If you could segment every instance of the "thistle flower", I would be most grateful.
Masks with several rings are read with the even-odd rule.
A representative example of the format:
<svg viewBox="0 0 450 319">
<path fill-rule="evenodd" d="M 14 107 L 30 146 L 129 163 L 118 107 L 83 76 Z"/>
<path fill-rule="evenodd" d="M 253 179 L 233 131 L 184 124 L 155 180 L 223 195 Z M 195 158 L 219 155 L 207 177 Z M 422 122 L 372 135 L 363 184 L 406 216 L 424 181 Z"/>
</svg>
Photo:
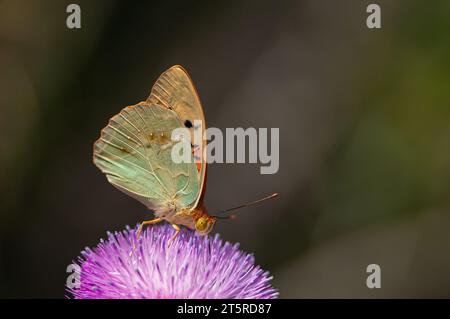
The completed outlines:
<svg viewBox="0 0 450 319">
<path fill-rule="evenodd" d="M 80 269 L 78 288 L 68 288 L 68 292 L 75 298 L 85 299 L 100 298 L 131 298 L 173 298 L 182 299 L 193 298 L 206 299 L 221 298 L 225 299 L 234 298 L 268 299 L 277 297 L 278 293 L 269 283 L 272 278 L 258 266 L 254 264 L 253 256 L 240 251 L 237 244 L 224 243 L 219 237 L 199 236 L 192 231 L 185 229 L 168 245 L 175 231 L 169 224 L 151 225 L 142 233 L 142 237 L 136 242 L 136 228 L 113 234 L 109 233 L 106 241 L 101 241 L 95 249 L 86 248 L 77 262 Z M 136 243 L 136 250 L 132 249 Z"/>
</svg>

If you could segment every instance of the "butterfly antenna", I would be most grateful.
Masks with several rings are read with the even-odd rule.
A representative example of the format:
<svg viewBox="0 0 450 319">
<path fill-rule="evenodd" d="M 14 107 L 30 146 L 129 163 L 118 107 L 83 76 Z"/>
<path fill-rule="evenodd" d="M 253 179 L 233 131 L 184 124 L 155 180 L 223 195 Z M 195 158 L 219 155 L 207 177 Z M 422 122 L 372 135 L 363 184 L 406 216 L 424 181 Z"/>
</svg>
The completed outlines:
<svg viewBox="0 0 450 319">
<path fill-rule="evenodd" d="M 274 198 L 279 195 L 277 194 L 279 193 L 274 193 L 270 195 L 260 199 L 247 203 L 231 208 L 221 211 L 220 211 L 216 214 L 220 214 L 225 213 L 256 204 L 266 200 Z M 210 215 L 218 219 L 232 219 L 236 217 L 233 213 L 232 215 L 226 216 L 224 216 Z"/>
</svg>

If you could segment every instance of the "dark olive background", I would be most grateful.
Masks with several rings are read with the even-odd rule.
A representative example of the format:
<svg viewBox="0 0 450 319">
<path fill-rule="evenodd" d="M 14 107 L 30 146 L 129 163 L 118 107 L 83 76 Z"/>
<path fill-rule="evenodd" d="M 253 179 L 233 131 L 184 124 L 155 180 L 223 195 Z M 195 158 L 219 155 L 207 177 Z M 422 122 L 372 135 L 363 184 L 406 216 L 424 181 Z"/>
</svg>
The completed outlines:
<svg viewBox="0 0 450 319">
<path fill-rule="evenodd" d="M 257 263 L 274 275 L 273 283 L 283 298 L 324 297 L 450 297 L 450 218 L 449 214 L 450 158 L 449 59 L 450 1 L 376 1 L 382 8 L 382 29 L 372 31 L 365 26 L 367 1 L 141 1 L 75 1 L 81 6 L 82 29 L 69 31 L 65 26 L 67 1 L 8 1 L 0 1 L 0 147 L 0 297 L 63 297 L 67 266 L 87 246 L 95 246 L 108 230 L 120 230 L 152 216 L 141 204 L 112 187 L 91 161 L 92 145 L 109 118 L 125 106 L 144 100 L 157 76 L 173 64 L 183 64 L 191 74 L 202 100 L 209 127 L 280 127 L 280 169 L 276 175 L 259 175 L 259 164 L 211 164 L 209 171 L 206 204 L 210 211 L 229 207 L 276 191 L 280 193 L 278 200 L 241 211 L 237 220 L 220 222 L 214 231 L 230 242 L 240 242 L 243 250 L 254 253 Z M 370 290 L 365 286 L 367 264 L 379 263 L 382 270 L 382 289 Z"/>
</svg>

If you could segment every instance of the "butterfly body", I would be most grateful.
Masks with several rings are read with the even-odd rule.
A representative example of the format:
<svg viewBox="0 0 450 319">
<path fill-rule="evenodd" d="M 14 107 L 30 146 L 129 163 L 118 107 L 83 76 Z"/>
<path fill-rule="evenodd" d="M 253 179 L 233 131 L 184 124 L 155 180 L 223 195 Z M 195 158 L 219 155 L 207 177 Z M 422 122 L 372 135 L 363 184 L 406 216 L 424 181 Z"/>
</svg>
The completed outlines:
<svg viewBox="0 0 450 319">
<path fill-rule="evenodd" d="M 179 128 L 187 128 L 193 137 L 198 128 L 188 124 L 201 121 L 202 125 L 200 134 L 203 136 L 205 125 L 202 107 L 194 86 L 187 72 L 181 66 L 174 66 L 162 74 L 155 83 L 148 99 L 135 105 L 126 107 L 118 114 L 112 117 L 106 127 L 102 130 L 100 138 L 94 143 L 94 163 L 107 177 L 108 181 L 123 192 L 140 201 L 154 213 L 155 219 L 141 223 L 150 224 L 164 220 L 170 223 L 179 231 L 179 224 L 195 230 L 201 234 L 205 234 L 211 230 L 215 222 L 215 218 L 207 214 L 203 204 L 206 174 L 206 161 L 174 163 L 171 152 L 176 142 L 171 139 L 172 132 Z M 193 147 L 192 152 L 198 154 L 198 150 Z"/>
</svg>

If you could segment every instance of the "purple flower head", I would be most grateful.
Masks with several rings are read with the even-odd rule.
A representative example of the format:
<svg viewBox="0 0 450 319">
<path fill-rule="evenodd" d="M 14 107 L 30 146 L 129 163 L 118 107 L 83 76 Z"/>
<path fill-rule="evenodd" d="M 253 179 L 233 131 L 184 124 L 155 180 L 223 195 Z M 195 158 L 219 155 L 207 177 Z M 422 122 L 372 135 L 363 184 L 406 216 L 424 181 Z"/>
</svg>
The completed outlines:
<svg viewBox="0 0 450 319">
<path fill-rule="evenodd" d="M 233 245 L 220 239 L 218 235 L 213 237 L 196 235 L 193 231 L 185 229 L 168 245 L 175 231 L 169 224 L 151 225 L 142 233 L 142 237 L 136 242 L 136 234 L 137 228 L 113 234 L 109 233 L 106 241 L 101 241 L 95 249 L 86 248 L 78 259 L 79 273 L 79 287 L 67 289 L 74 298 L 86 299 L 97 298 L 152 298 L 176 298 L 180 299 L 191 298 L 252 298 L 257 299 L 276 298 L 278 293 L 269 283 L 272 278 L 258 266 L 254 264 L 254 257 L 239 250 L 238 244 Z M 136 249 L 132 249 L 136 243 Z"/>
</svg>

